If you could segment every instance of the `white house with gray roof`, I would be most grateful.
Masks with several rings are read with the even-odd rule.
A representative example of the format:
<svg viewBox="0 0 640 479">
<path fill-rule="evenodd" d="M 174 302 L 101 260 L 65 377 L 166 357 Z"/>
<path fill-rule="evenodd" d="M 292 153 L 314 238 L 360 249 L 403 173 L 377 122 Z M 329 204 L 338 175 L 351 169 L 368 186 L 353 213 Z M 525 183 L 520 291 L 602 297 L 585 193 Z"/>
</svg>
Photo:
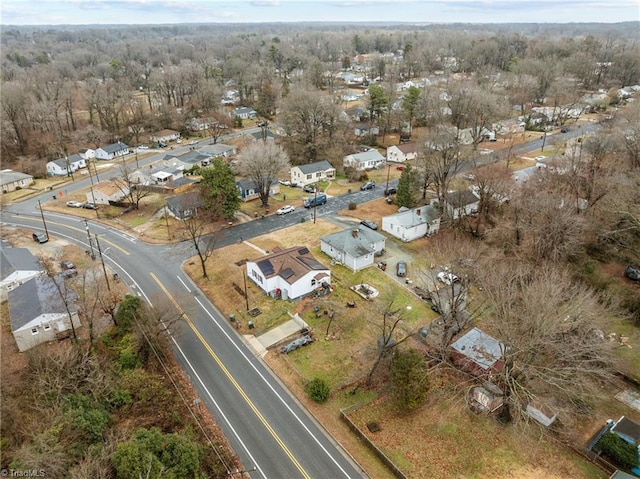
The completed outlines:
<svg viewBox="0 0 640 479">
<path fill-rule="evenodd" d="M 125 144 L 121 142 L 115 143 L 100 147 L 95 150 L 95 158 L 98 160 L 113 160 L 124 156 L 129 153 L 129 147 Z"/>
<path fill-rule="evenodd" d="M 180 155 L 166 155 L 163 159 L 165 165 L 178 169 L 188 170 L 197 165 L 203 167 L 210 165 L 211 155 L 196 150 L 192 150 Z"/>
<path fill-rule="evenodd" d="M 343 160 L 343 165 L 345 168 L 350 167 L 360 170 L 378 169 L 382 167 L 385 161 L 385 157 L 379 153 L 377 149 L 370 149 L 368 151 L 345 156 Z"/>
<path fill-rule="evenodd" d="M 445 193 L 444 198 L 446 211 L 454 220 L 476 213 L 478 210 L 480 198 L 476 193 L 471 190 L 460 190 Z"/>
<path fill-rule="evenodd" d="M 42 343 L 52 341 L 58 338 L 61 333 L 65 335 L 72 329 L 71 324 L 76 328 L 81 326 L 77 312 L 77 307 L 73 301 L 75 297 L 73 292 L 65 287 L 63 276 L 53 278 L 46 276 L 37 276 L 8 292 L 9 313 L 11 320 L 11 327 L 14 338 L 21 353 Z M 67 301 L 71 315 L 71 319 L 54 281 L 59 285 L 63 295 L 67 295 Z"/>
<path fill-rule="evenodd" d="M 335 261 L 342 264 L 356 272 L 374 264 L 375 255 L 383 251 L 385 246 L 386 238 L 385 236 L 368 228 L 358 225 L 356 227 L 327 235 L 320 238 L 321 244 L 321 250 L 329 256 Z"/>
<path fill-rule="evenodd" d="M 327 160 L 320 161 L 308 164 L 293 166 L 290 171 L 291 181 L 294 184 L 301 186 L 305 186 L 309 184 L 317 183 L 319 181 L 333 179 L 335 178 L 336 170 Z"/>
<path fill-rule="evenodd" d="M 2 247 L 0 250 L 0 301 L 7 300 L 8 291 L 15 289 L 18 286 L 40 274 L 42 270 L 37 260 L 27 248 Z"/>
<path fill-rule="evenodd" d="M 200 153 L 207 155 L 211 158 L 222 157 L 226 158 L 236 154 L 236 148 L 233 146 L 221 143 L 214 144 L 208 145 L 199 148 L 196 150 Z"/>
<path fill-rule="evenodd" d="M 408 242 L 426 236 L 431 236 L 438 232 L 440 227 L 441 215 L 439 211 L 433 206 L 423 206 L 411 209 L 402 208 L 396 213 L 382 218 L 382 230 L 405 242 Z"/>
<path fill-rule="evenodd" d="M 26 188 L 35 182 L 32 175 L 14 171 L 10 169 L 5 169 L 0 172 L 0 185 L 4 193 L 10 192 L 19 189 Z"/>
<path fill-rule="evenodd" d="M 65 176 L 87 166 L 86 159 L 79 154 L 74 154 L 66 157 L 60 158 L 50 161 L 46 165 L 48 175 L 57 176 Z"/>
</svg>

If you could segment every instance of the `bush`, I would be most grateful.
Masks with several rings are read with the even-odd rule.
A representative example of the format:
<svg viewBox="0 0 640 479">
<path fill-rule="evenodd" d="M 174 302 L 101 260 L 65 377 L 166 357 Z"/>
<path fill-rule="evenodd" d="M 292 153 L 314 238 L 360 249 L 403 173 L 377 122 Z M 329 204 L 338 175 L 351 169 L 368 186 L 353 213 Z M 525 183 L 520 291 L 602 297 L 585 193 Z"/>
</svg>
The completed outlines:
<svg viewBox="0 0 640 479">
<path fill-rule="evenodd" d="M 412 349 L 398 351 L 394 359 L 391 370 L 391 383 L 396 405 L 403 410 L 411 411 L 417 409 L 425 401 L 429 388 L 429 384 L 427 366 L 423 356 L 418 352 Z"/>
<path fill-rule="evenodd" d="M 67 402 L 65 405 L 65 413 L 72 426 L 84 434 L 90 443 L 95 443 L 103 440 L 103 436 L 109 425 L 110 421 L 110 415 L 103 406 L 93 401 L 87 396 L 82 394 L 77 393 L 71 395 L 66 398 Z"/>
<path fill-rule="evenodd" d="M 598 444 L 603 453 L 615 460 L 619 465 L 629 469 L 638 465 L 638 445 L 629 443 L 625 441 L 616 434 L 608 432 L 600 440 Z"/>
<path fill-rule="evenodd" d="M 353 202 L 350 202 L 348 206 L 348 209 L 351 210 L 356 210 L 357 206 L 357 203 Z"/>
<path fill-rule="evenodd" d="M 330 395 L 330 389 L 327 383 L 323 380 L 319 378 L 316 378 L 305 385 L 305 390 L 310 399 L 318 403 L 325 403 L 328 399 Z"/>
</svg>

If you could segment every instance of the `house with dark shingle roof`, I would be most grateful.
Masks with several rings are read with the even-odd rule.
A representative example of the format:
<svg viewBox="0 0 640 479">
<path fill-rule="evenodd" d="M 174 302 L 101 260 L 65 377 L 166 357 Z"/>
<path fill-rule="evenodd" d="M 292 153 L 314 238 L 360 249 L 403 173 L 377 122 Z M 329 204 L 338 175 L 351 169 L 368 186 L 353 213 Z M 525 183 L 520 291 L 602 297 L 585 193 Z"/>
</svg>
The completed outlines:
<svg viewBox="0 0 640 479">
<path fill-rule="evenodd" d="M 254 180 L 249 178 L 245 178 L 237 181 L 236 183 L 241 199 L 245 202 L 260 198 L 259 194 L 258 187 Z M 269 196 L 274 196 L 280 192 L 280 185 L 277 180 L 272 182 L 269 191 Z"/>
<path fill-rule="evenodd" d="M 471 190 L 460 190 L 458 191 L 449 192 L 444 195 L 445 208 L 448 213 L 454 220 L 476 213 L 478 210 L 480 198 Z"/>
<path fill-rule="evenodd" d="M 359 225 L 356 227 L 327 235 L 320 238 L 321 244 L 321 250 L 329 256 L 335 261 L 346 266 L 355 272 L 374 264 L 375 255 L 383 251 L 386 243 L 386 237 L 381 234 L 366 227 Z"/>
<path fill-rule="evenodd" d="M 205 167 L 210 164 L 211 156 L 208 154 L 196 150 L 192 150 L 180 155 L 167 154 L 163 159 L 165 165 L 178 169 L 188 170 L 197 165 L 198 166 Z"/>
<path fill-rule="evenodd" d="M 333 179 L 335 178 L 336 170 L 327 160 L 320 161 L 308 164 L 293 166 L 290 171 L 291 179 L 292 184 L 303 186 L 310 184 L 316 183 L 319 181 Z"/>
<path fill-rule="evenodd" d="M 74 154 L 67 157 L 60 158 L 50 161 L 46 165 L 48 175 L 60 176 L 64 176 L 74 172 L 81 168 L 86 168 L 86 159 L 79 154 Z"/>
<path fill-rule="evenodd" d="M 280 297 L 284 299 L 298 299 L 308 295 L 320 288 L 329 286 L 331 282 L 331 271 L 314 257 L 306 246 L 295 246 L 287 249 L 277 248 L 270 254 L 254 261 L 247 261 L 246 265 L 248 277 L 265 292 L 274 297 Z"/>
<path fill-rule="evenodd" d="M 81 326 L 74 301 L 75 293 L 66 287 L 63 277 L 59 275 L 54 278 L 46 276 L 40 276 L 33 278 L 12 290 L 8 294 L 9 311 L 12 332 L 20 352 L 25 351 L 39 344 L 55 340 L 61 334 L 66 334 L 71 329 L 71 322 L 76 329 Z M 71 319 L 59 292 L 56 283 L 60 288 L 62 294 L 66 296 L 71 315 Z"/>
<path fill-rule="evenodd" d="M 7 293 L 32 278 L 39 275 L 42 269 L 36 257 L 26 248 L 0 247 L 0 300 L 4 302 L 7 298 Z"/>
<path fill-rule="evenodd" d="M 192 191 L 174 196 L 166 199 L 166 203 L 167 209 L 171 215 L 180 220 L 185 220 L 195 215 L 196 217 L 198 209 L 204 206 L 204 201 L 199 191 Z"/>
<path fill-rule="evenodd" d="M 121 158 L 129 153 L 129 147 L 125 144 L 121 142 L 115 143 L 100 147 L 95 150 L 95 158 L 98 160 L 113 160 L 117 158 Z"/>
</svg>

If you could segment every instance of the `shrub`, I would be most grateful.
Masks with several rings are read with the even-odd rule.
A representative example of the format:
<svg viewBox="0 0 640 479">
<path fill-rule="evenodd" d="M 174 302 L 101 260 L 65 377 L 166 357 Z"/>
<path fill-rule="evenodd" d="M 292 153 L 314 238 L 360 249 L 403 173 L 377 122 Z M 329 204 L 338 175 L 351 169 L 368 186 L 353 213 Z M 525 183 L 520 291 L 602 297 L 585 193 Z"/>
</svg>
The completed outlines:
<svg viewBox="0 0 640 479">
<path fill-rule="evenodd" d="M 324 403 L 328 400 L 330 393 L 330 388 L 327 383 L 323 380 L 319 378 L 316 378 L 305 385 L 305 390 L 310 399 L 318 403 Z"/>
<path fill-rule="evenodd" d="M 598 444 L 604 454 L 612 458 L 622 466 L 628 468 L 638 466 L 638 445 L 629 443 L 625 441 L 616 434 L 608 432 L 600 440 Z"/>
<path fill-rule="evenodd" d="M 429 385 L 427 366 L 423 356 L 413 349 L 399 350 L 394 359 L 391 370 L 392 388 L 396 404 L 400 409 L 411 411 L 416 409 L 423 403 L 427 396 Z"/>
<path fill-rule="evenodd" d="M 348 209 L 351 210 L 356 210 L 357 206 L 357 203 L 353 202 L 350 202 L 348 206 Z"/>
<path fill-rule="evenodd" d="M 103 406 L 93 401 L 87 396 L 82 394 L 77 393 L 71 395 L 66 398 L 65 411 L 67 417 L 72 426 L 83 433 L 91 444 L 102 441 L 104 433 L 108 427 L 110 422 L 110 415 Z"/>
</svg>

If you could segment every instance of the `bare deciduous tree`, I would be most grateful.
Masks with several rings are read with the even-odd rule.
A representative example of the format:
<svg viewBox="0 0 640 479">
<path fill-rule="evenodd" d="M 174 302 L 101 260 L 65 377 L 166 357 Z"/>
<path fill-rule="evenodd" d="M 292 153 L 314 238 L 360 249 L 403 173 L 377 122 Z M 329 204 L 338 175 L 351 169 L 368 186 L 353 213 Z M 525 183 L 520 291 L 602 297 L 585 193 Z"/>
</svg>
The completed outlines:
<svg viewBox="0 0 640 479">
<path fill-rule="evenodd" d="M 269 197 L 272 184 L 277 181 L 280 173 L 289 170 L 290 166 L 289 158 L 286 152 L 272 141 L 258 141 L 250 144 L 239 153 L 238 157 L 237 170 L 239 174 L 253 181 L 255 188 L 264 207 L 268 206 Z"/>
</svg>

